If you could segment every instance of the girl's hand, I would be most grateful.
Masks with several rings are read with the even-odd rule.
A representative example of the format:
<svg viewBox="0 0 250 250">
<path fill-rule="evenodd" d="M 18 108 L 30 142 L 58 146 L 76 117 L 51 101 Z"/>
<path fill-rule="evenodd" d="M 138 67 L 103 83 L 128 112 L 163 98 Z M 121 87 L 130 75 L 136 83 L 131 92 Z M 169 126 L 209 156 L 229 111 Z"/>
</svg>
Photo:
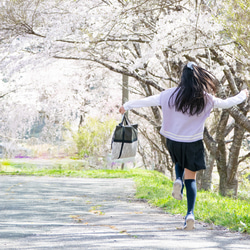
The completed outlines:
<svg viewBox="0 0 250 250">
<path fill-rule="evenodd" d="M 122 114 L 124 114 L 126 111 L 122 105 L 119 109 L 119 112 Z"/>
</svg>

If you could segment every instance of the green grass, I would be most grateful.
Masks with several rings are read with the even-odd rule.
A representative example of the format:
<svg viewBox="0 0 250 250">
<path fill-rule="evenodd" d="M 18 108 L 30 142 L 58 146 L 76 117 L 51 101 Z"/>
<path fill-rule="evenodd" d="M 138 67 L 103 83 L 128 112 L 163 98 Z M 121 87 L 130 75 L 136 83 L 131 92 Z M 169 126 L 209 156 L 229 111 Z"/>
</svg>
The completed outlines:
<svg viewBox="0 0 250 250">
<path fill-rule="evenodd" d="M 142 170 L 138 169 L 126 170 L 84 170 L 64 168 L 60 167 L 56 169 L 37 169 L 33 164 L 21 164 L 3 163 L 2 164 L 0 175 L 20 175 L 43 176 L 68 177 L 91 178 L 133 178 L 136 184 L 137 189 L 136 194 L 137 198 L 146 200 L 151 204 L 160 207 L 170 214 L 180 214 L 185 216 L 186 212 L 186 200 L 185 193 L 183 200 L 179 201 L 172 198 L 171 194 L 172 192 L 173 182 L 162 174 L 155 171 Z M 223 197 L 218 194 L 205 191 L 198 191 L 195 212 L 196 219 L 209 223 L 220 225 L 239 232 L 250 233 L 250 211 L 249 200 L 234 199 Z"/>
<path fill-rule="evenodd" d="M 224 197 L 216 193 L 212 193 L 207 191 L 198 191 L 195 209 L 195 218 L 198 220 L 223 226 L 235 231 L 250 233 L 250 211 L 249 200 L 231 199 L 233 198 Z M 139 176 L 134 178 L 137 184 L 137 197 L 145 199 L 150 203 L 156 206 L 163 208 L 166 212 L 174 214 L 180 214 L 185 216 L 186 212 L 186 198 L 185 193 L 182 201 L 174 200 L 171 195 L 173 184 L 170 180 L 160 173 L 153 172 L 150 176 L 145 177 Z"/>
</svg>

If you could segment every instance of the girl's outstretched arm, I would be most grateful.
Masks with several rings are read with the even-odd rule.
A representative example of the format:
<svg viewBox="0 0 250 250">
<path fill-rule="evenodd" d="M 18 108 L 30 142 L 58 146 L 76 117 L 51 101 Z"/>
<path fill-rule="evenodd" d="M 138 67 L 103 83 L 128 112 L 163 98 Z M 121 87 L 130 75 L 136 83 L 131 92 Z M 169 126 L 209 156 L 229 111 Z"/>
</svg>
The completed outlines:
<svg viewBox="0 0 250 250">
<path fill-rule="evenodd" d="M 159 106 L 160 104 L 160 94 L 156 95 L 155 95 L 144 98 L 143 99 L 133 100 L 127 102 L 122 106 L 119 108 L 119 112 L 122 114 L 123 114 L 128 110 L 135 108 L 149 107 L 152 106 Z"/>
<path fill-rule="evenodd" d="M 213 98 L 214 108 L 221 108 L 225 109 L 230 108 L 235 105 L 242 103 L 247 97 L 248 99 L 249 93 L 247 89 L 244 89 L 238 94 L 232 97 L 230 97 L 226 99 L 222 99 L 214 97 Z"/>
</svg>

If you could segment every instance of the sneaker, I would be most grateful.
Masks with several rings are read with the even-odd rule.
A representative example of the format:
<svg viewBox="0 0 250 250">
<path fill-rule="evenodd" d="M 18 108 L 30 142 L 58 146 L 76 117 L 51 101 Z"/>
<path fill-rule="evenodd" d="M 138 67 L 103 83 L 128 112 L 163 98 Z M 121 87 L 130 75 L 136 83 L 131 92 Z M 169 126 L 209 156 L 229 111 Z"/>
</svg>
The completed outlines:
<svg viewBox="0 0 250 250">
<path fill-rule="evenodd" d="M 175 181 L 173 185 L 173 190 L 172 195 L 175 199 L 180 200 L 182 200 L 183 196 L 181 192 L 182 186 L 182 181 L 179 179 L 175 180 Z"/>
<path fill-rule="evenodd" d="M 190 213 L 190 214 L 187 215 L 185 221 L 183 229 L 186 230 L 193 230 L 194 228 L 195 219 L 194 215 Z"/>
</svg>

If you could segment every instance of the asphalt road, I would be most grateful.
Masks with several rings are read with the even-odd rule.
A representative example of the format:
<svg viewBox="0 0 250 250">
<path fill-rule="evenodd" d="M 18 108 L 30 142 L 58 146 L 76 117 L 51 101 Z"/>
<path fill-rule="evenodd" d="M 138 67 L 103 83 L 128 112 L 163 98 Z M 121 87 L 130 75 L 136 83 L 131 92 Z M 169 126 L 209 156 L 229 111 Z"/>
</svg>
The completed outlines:
<svg viewBox="0 0 250 250">
<path fill-rule="evenodd" d="M 159 208 L 150 207 L 147 203 L 139 201 L 134 198 L 135 189 L 134 182 L 129 179 L 91 179 L 69 178 L 0 176 L 0 249 L 122 249 L 207 249 L 211 250 L 220 249 L 230 249 L 237 250 L 250 249 L 250 236 L 230 232 L 222 228 L 213 228 L 203 223 L 196 222 L 196 229 L 192 231 L 186 231 L 177 229 L 183 225 L 183 216 L 175 216 L 167 214 Z"/>
</svg>

